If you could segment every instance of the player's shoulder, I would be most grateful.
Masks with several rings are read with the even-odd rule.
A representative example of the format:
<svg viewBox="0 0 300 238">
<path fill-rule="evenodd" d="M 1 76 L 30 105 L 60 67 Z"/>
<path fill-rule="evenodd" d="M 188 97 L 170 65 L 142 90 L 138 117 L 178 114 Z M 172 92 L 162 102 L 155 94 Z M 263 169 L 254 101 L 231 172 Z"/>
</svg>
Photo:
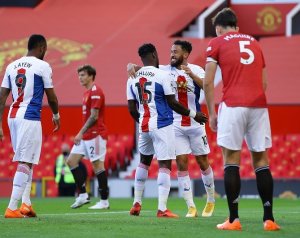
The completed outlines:
<svg viewBox="0 0 300 238">
<path fill-rule="evenodd" d="M 202 70 L 204 69 L 200 66 L 195 64 L 188 63 L 188 67 L 192 70 Z"/>
<path fill-rule="evenodd" d="M 91 87 L 90 92 L 91 94 L 95 94 L 104 95 L 102 88 L 97 84 L 93 84 L 92 89 Z"/>
<path fill-rule="evenodd" d="M 165 71 L 170 71 L 171 70 L 171 66 L 169 65 L 159 65 L 159 69 Z"/>
<path fill-rule="evenodd" d="M 25 57 L 25 60 L 30 63 L 32 63 L 34 69 L 38 69 L 42 71 L 47 71 L 52 70 L 50 65 L 49 63 L 45 61 L 32 56 L 28 57 Z"/>
</svg>

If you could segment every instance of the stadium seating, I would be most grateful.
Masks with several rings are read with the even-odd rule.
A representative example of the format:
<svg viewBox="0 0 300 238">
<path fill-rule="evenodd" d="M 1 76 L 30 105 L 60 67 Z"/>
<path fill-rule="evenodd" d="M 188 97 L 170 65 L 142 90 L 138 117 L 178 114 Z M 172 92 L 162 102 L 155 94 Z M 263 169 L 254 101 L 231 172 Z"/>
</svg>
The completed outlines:
<svg viewBox="0 0 300 238">
<path fill-rule="evenodd" d="M 273 146 L 269 151 L 270 165 L 274 178 L 300 178 L 300 135 L 273 135 Z M 117 176 L 119 171 L 124 170 L 130 162 L 132 158 L 133 151 L 135 147 L 134 136 L 130 135 L 109 135 L 107 146 L 107 153 L 105 163 L 106 168 L 109 176 Z M 60 152 L 61 143 L 67 143 L 72 145 L 73 137 L 65 135 L 45 136 L 43 139 L 43 143 L 40 162 L 34 169 L 34 179 L 40 179 L 43 177 L 53 177 L 55 161 Z M 0 178 L 13 178 L 16 167 L 16 163 L 12 163 L 13 151 L 9 140 L 7 138 L 0 143 L 0 167 L 6 169 L 1 169 L 0 174 Z M 215 135 L 209 135 L 208 138 L 210 145 L 211 152 L 209 156 L 209 160 L 213 169 L 216 178 L 223 178 L 223 163 L 221 149 L 217 146 Z M 250 158 L 250 154 L 244 142 L 241 153 L 242 157 L 240 172 L 242 178 L 255 178 Z M 189 165 L 190 177 L 194 179 L 201 177 L 198 165 L 194 157 L 190 155 Z M 158 171 L 158 164 L 156 159 L 154 159 L 149 169 L 149 178 L 156 178 Z M 91 164 L 87 161 L 83 160 L 88 169 L 88 176 L 93 177 L 93 172 Z M 171 178 L 176 179 L 177 170 L 175 162 L 172 165 Z M 130 179 L 134 178 L 135 171 L 131 171 L 133 172 L 126 178 Z"/>
<path fill-rule="evenodd" d="M 273 147 L 268 151 L 270 163 L 271 170 L 274 178 L 300 178 L 300 135 L 274 135 L 272 139 L 273 139 Z M 215 135 L 209 135 L 208 139 L 210 143 L 211 152 L 209 156 L 209 160 L 212 167 L 214 171 L 215 178 L 223 178 L 223 162 L 221 150 L 216 143 L 216 139 Z M 240 173 L 242 178 L 255 178 L 255 173 L 254 173 L 249 151 L 248 150 L 245 142 L 242 147 L 241 156 L 242 157 L 241 162 Z M 189 162 L 190 178 L 195 179 L 201 177 L 200 171 L 197 163 L 194 157 L 190 155 Z M 151 165 L 149 169 L 149 178 L 155 179 L 157 176 L 158 168 L 158 164 L 156 160 L 154 160 Z M 177 170 L 174 162 L 172 166 L 171 178 L 176 179 Z M 126 178 L 133 179 L 135 174 L 135 170 Z"/>
<path fill-rule="evenodd" d="M 113 174 L 117 174 L 118 171 L 124 169 L 128 164 L 132 158 L 132 153 L 134 146 L 134 140 L 133 136 L 129 135 L 110 135 L 108 139 L 107 150 L 106 158 L 105 163 L 106 168 L 109 175 Z M 35 179 L 40 179 L 43 177 L 53 177 L 56 158 L 60 154 L 60 150 L 62 143 L 66 143 L 72 146 L 74 137 L 65 135 L 58 135 L 50 136 L 46 135 L 43 139 L 42 149 L 41 154 L 41 158 L 39 163 L 36 167 L 35 165 L 33 177 Z M 6 139 L 0 142 L 0 167 L 6 169 L 1 169 L 0 178 L 12 178 L 14 175 L 16 167 L 16 163 L 12 163 L 13 151 L 11 145 L 10 140 L 6 138 Z M 86 166 L 88 170 L 88 176 L 91 177 L 93 176 L 93 170 L 91 164 L 87 160 L 83 160 L 83 162 Z"/>
</svg>

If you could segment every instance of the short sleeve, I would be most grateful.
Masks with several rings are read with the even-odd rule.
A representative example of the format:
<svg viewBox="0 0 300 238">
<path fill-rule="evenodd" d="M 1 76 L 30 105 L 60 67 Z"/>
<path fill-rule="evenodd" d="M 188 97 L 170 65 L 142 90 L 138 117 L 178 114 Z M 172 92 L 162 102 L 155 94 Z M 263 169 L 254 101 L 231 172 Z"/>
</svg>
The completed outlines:
<svg viewBox="0 0 300 238">
<path fill-rule="evenodd" d="M 43 68 L 43 70 L 42 75 L 44 84 L 44 88 L 53 88 L 52 75 L 52 70 L 49 64 L 47 63 L 46 63 Z"/>
<path fill-rule="evenodd" d="M 202 79 L 205 78 L 205 72 L 203 68 L 199 66 L 198 65 L 195 69 L 195 73 L 194 71 L 192 72 L 198 76 L 198 77 Z"/>
<path fill-rule="evenodd" d="M 129 78 L 127 81 L 127 93 L 126 91 L 127 95 L 127 100 L 135 100 L 136 98 L 133 91 L 132 87 L 132 83 L 133 79 Z"/>
<path fill-rule="evenodd" d="M 6 72 L 5 72 L 3 80 L 1 86 L 2 87 L 11 89 L 11 84 L 8 72 L 8 69 L 6 69 Z"/>
<path fill-rule="evenodd" d="M 165 96 L 166 95 L 173 95 L 175 94 L 175 90 L 173 86 L 173 76 L 172 78 L 171 74 L 167 73 L 165 74 L 163 74 L 162 84 Z"/>
<path fill-rule="evenodd" d="M 218 51 L 219 51 L 218 47 L 216 40 L 217 39 L 219 38 L 215 38 L 210 41 L 206 50 L 206 62 L 215 62 L 217 63 L 219 59 L 217 58 L 219 58 L 218 55 L 219 57 Z"/>
<path fill-rule="evenodd" d="M 90 95 L 91 99 L 91 108 L 98 109 L 100 109 L 104 103 L 104 97 L 103 93 L 99 89 L 94 86 L 96 88 L 94 89 L 93 87 Z"/>
</svg>

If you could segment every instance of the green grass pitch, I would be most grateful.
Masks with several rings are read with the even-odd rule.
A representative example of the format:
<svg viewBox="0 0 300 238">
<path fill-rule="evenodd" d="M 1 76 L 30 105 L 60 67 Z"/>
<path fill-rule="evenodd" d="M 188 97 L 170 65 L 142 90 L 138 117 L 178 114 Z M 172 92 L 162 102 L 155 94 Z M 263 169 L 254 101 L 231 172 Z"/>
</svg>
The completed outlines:
<svg viewBox="0 0 300 238">
<path fill-rule="evenodd" d="M 144 199 L 141 215 L 138 217 L 131 217 L 128 212 L 132 204 L 132 199 L 110 199 L 111 210 L 88 210 L 88 204 L 78 209 L 70 209 L 70 204 L 75 200 L 72 198 L 36 198 L 32 200 L 39 218 L 17 219 L 4 219 L 3 215 L 8 203 L 8 199 L 0 199 L 0 237 L 20 237 L 40 237 L 44 238 L 51 237 L 66 237 L 70 238 L 79 237 L 85 238 L 90 237 L 125 237 L 131 238 L 135 237 L 146 238 L 166 237 L 175 238 L 191 238 L 195 237 L 214 238 L 222 237 L 223 238 L 262 238 L 266 237 L 295 238 L 300 237 L 300 199 L 296 200 L 274 199 L 274 212 L 276 220 L 283 229 L 276 232 L 264 232 L 262 226 L 262 208 L 260 200 L 256 199 L 241 199 L 240 204 L 240 217 L 243 228 L 243 231 L 220 231 L 215 228 L 217 224 L 223 222 L 228 214 L 226 199 L 218 199 L 216 202 L 215 212 L 213 216 L 209 218 L 184 218 L 187 211 L 184 200 L 180 198 L 170 198 L 168 202 L 168 208 L 180 215 L 179 219 L 156 218 L 157 199 Z M 200 214 L 205 204 L 205 199 L 194 198 Z M 93 198 L 92 202 L 97 202 L 96 198 Z"/>
</svg>

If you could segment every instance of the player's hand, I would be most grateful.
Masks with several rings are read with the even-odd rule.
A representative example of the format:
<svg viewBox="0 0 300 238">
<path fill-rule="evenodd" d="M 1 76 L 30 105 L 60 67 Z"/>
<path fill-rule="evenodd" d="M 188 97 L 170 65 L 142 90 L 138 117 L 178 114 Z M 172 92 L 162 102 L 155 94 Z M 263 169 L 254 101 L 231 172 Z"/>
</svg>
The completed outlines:
<svg viewBox="0 0 300 238">
<path fill-rule="evenodd" d="M 185 65 L 181 65 L 181 69 L 185 71 L 185 73 L 191 77 L 192 77 L 193 73 L 189 67 Z"/>
<path fill-rule="evenodd" d="M 209 118 L 209 125 L 212 131 L 215 132 L 217 131 L 217 116 L 215 113 L 213 116 L 212 114 Z"/>
<path fill-rule="evenodd" d="M 77 145 L 79 145 L 81 140 L 82 140 L 83 135 L 82 134 L 80 131 L 74 138 L 74 143 Z"/>
<path fill-rule="evenodd" d="M 196 121 L 199 123 L 205 123 L 208 121 L 208 117 L 203 113 L 201 112 L 196 112 L 196 115 L 194 119 Z"/>
<path fill-rule="evenodd" d="M 52 119 L 54 126 L 53 132 L 55 132 L 59 130 L 60 128 L 60 119 L 56 119 L 52 118 Z"/>
<path fill-rule="evenodd" d="M 3 130 L 1 126 L 0 131 L 0 140 L 2 141 L 4 137 Z"/>
<path fill-rule="evenodd" d="M 130 63 L 127 65 L 127 70 L 128 78 L 135 78 L 136 77 L 135 66 L 137 65 Z"/>
</svg>

